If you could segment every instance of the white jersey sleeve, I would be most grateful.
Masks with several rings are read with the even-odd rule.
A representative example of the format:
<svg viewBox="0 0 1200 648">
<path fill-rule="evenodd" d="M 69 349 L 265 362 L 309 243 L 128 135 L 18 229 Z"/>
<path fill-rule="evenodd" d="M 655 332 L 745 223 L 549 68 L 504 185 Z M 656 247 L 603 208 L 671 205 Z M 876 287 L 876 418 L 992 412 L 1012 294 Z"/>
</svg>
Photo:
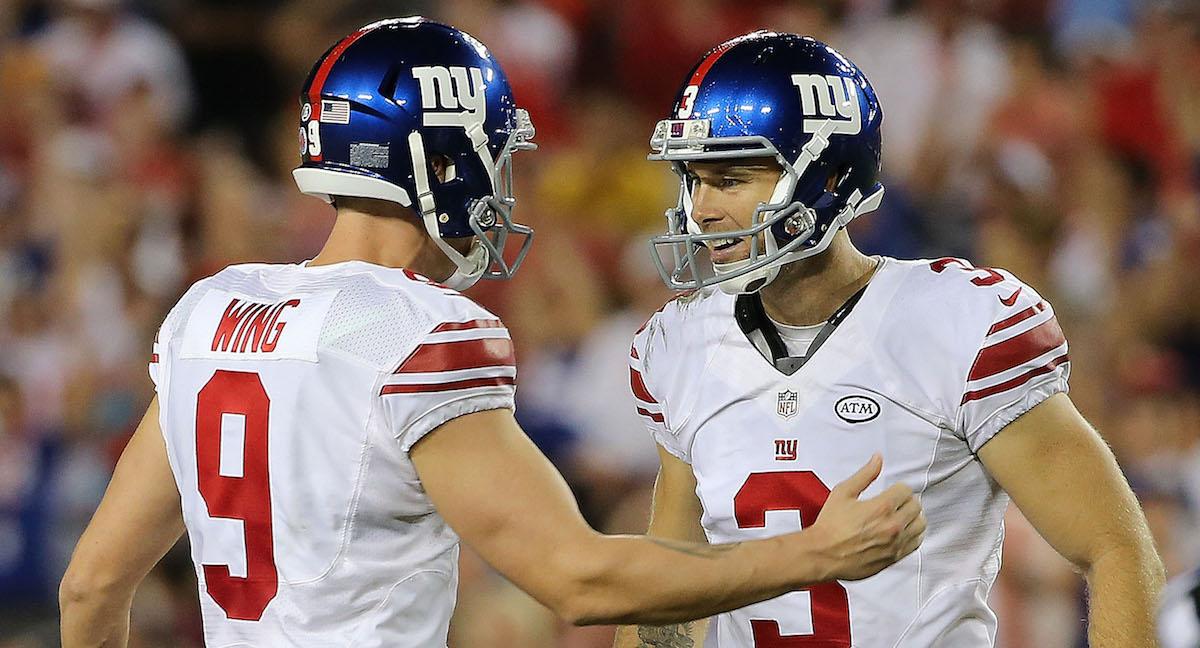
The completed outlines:
<svg viewBox="0 0 1200 648">
<path fill-rule="evenodd" d="M 631 390 L 635 400 L 636 411 L 657 443 L 673 455 L 690 464 L 686 452 L 668 426 L 666 409 L 648 384 L 648 365 L 657 361 L 664 352 L 661 347 L 664 339 L 660 310 L 651 317 L 636 334 L 630 350 L 629 365 Z"/>
<path fill-rule="evenodd" d="M 163 379 L 168 375 L 165 368 L 170 358 L 168 348 L 176 333 L 196 299 L 205 290 L 206 280 L 201 280 L 190 287 L 168 313 L 154 336 L 148 367 L 148 372 L 157 392 L 161 395 L 163 391 Z"/>
<path fill-rule="evenodd" d="M 721 346 L 723 337 L 734 329 L 732 317 L 721 317 L 727 311 L 732 314 L 732 300 L 713 288 L 677 296 L 655 313 L 635 335 L 630 354 L 630 382 L 638 413 L 657 443 L 674 456 L 690 465 L 694 427 L 690 423 L 702 381 Z"/>
<path fill-rule="evenodd" d="M 514 409 L 516 365 L 513 346 L 508 331 L 497 317 L 466 299 L 457 299 L 450 302 L 457 307 L 453 312 L 431 315 L 432 327 L 383 380 L 379 392 L 388 419 L 387 424 L 406 453 L 424 436 L 449 420 L 475 412 L 500 408 Z"/>
<path fill-rule="evenodd" d="M 1052 395 L 1068 390 L 1069 362 L 1067 342 L 1050 305 L 1033 289 L 1006 271 L 981 268 L 972 272 L 971 285 L 961 294 L 972 302 L 974 330 L 968 335 L 971 345 L 961 350 L 959 372 L 965 376 L 955 424 L 957 434 L 964 438 L 972 451 L 976 452 L 1007 425 Z"/>
<path fill-rule="evenodd" d="M 160 384 L 160 368 L 162 364 L 160 360 L 165 354 L 165 349 L 170 340 L 169 315 L 156 333 L 153 342 L 151 354 L 148 367 L 148 372 L 156 390 Z"/>
</svg>

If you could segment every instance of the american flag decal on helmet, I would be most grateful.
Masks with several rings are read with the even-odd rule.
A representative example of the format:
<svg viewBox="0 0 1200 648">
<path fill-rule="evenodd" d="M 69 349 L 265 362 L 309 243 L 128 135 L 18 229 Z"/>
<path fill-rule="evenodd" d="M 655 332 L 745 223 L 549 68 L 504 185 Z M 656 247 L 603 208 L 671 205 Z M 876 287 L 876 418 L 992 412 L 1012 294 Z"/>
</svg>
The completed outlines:
<svg viewBox="0 0 1200 648">
<path fill-rule="evenodd" d="M 319 121 L 323 123 L 346 124 L 350 124 L 350 105 L 348 101 L 343 101 L 322 99 Z"/>
</svg>

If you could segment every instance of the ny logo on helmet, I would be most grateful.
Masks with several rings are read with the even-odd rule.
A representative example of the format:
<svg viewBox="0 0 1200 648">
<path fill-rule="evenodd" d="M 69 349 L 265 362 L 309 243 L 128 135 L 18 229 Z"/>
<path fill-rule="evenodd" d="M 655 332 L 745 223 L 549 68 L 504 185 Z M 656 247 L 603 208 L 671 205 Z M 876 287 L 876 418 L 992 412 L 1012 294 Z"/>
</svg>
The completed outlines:
<svg viewBox="0 0 1200 648">
<path fill-rule="evenodd" d="M 468 128 L 472 125 L 482 125 L 485 120 L 485 89 L 482 69 L 475 67 L 422 66 L 412 68 L 412 75 L 419 81 L 425 126 L 456 126 Z"/>
<path fill-rule="evenodd" d="M 833 122 L 833 128 L 830 134 L 855 135 L 861 131 L 861 114 L 860 99 L 852 78 L 833 75 L 803 74 L 793 74 L 792 80 L 799 90 L 803 112 L 806 117 L 803 124 L 803 130 L 807 133 L 815 133 L 825 122 Z"/>
</svg>

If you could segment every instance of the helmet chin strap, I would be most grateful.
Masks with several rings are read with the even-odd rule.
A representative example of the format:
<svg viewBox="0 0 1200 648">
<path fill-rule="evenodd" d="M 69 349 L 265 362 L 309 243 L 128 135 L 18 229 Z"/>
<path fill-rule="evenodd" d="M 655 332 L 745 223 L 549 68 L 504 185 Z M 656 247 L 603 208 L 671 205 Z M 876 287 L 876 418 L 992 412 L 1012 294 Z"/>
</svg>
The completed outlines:
<svg viewBox="0 0 1200 648">
<path fill-rule="evenodd" d="M 443 282 L 446 286 L 456 290 L 464 290 L 472 286 L 481 278 L 488 267 L 490 259 L 488 251 L 478 240 L 474 241 L 468 254 L 463 255 L 442 238 L 438 225 L 437 211 L 431 188 L 422 135 L 419 131 L 413 131 L 408 138 L 417 193 L 417 198 L 413 205 L 419 210 L 426 231 L 438 247 L 456 266 L 455 271 Z"/>
<path fill-rule="evenodd" d="M 475 239 L 469 252 L 464 258 L 475 265 L 472 270 L 466 270 L 461 266 L 457 265 L 453 273 L 441 283 L 449 288 L 460 291 L 466 290 L 479 281 L 488 266 L 489 254 L 487 250 L 479 241 Z"/>
<path fill-rule="evenodd" d="M 855 218 L 878 208 L 882 200 L 884 189 L 883 185 L 878 185 L 871 193 L 864 197 L 860 191 L 856 189 L 851 193 L 846 205 L 822 235 L 815 245 L 799 249 L 779 256 L 774 263 L 718 283 L 719 287 L 728 294 L 740 294 L 756 292 L 777 278 L 780 268 L 784 265 L 820 254 L 828 248 L 836 234 Z M 753 263 L 753 259 L 748 259 L 728 264 L 713 264 L 719 274 L 722 271 L 729 272 Z M 766 244 L 766 255 L 776 254 L 779 248 L 774 235 L 767 228 L 763 237 Z M 796 239 L 805 241 L 812 236 L 814 228 L 810 227 Z"/>
<path fill-rule="evenodd" d="M 775 279 L 778 275 L 781 264 L 771 264 L 758 269 L 748 271 L 721 281 L 717 284 L 726 294 L 739 294 L 756 292 Z M 782 173 L 767 204 L 774 205 L 784 202 L 794 191 L 803 167 L 798 173 L 788 168 Z M 759 259 L 752 255 L 743 260 L 723 264 L 713 263 L 714 272 L 719 277 L 723 274 L 735 274 Z M 773 256 L 778 254 L 778 242 L 768 226 L 762 233 L 764 252 L 763 256 Z M 776 211 L 762 211 L 760 205 L 761 222 L 767 222 Z M 806 167 L 813 160 L 805 159 L 803 152 L 800 161 Z M 806 234 L 801 233 L 802 236 L 811 236 L 811 231 Z"/>
<path fill-rule="evenodd" d="M 716 275 L 741 273 L 716 283 L 724 293 L 739 294 L 756 292 L 776 279 L 782 266 L 823 252 L 828 248 L 837 232 L 858 216 L 876 209 L 882 201 L 883 185 L 877 185 L 866 197 L 856 188 L 848 198 L 846 205 L 823 232 L 815 245 L 798 249 L 780 255 L 778 241 L 769 226 L 762 231 L 764 253 L 731 263 L 713 264 Z M 808 241 L 815 233 L 816 220 L 809 206 L 795 202 L 776 210 L 762 209 L 766 205 L 779 205 L 792 195 L 800 178 L 811 164 L 817 161 L 829 144 L 829 138 L 837 124 L 830 120 L 819 126 L 801 150 L 796 162 L 785 168 L 768 203 L 760 204 L 756 216 L 761 215 L 760 223 L 773 222 L 773 216 L 797 207 L 797 214 L 785 216 L 790 219 L 800 215 L 809 214 L 804 228 L 791 240 Z M 765 257 L 776 257 L 773 262 L 754 270 L 742 271 Z"/>
</svg>

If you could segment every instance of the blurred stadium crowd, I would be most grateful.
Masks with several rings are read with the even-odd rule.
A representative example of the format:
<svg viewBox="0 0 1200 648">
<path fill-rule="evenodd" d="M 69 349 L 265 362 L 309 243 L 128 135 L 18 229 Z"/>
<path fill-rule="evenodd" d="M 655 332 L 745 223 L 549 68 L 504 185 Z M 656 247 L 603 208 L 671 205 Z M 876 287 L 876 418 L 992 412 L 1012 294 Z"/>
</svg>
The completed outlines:
<svg viewBox="0 0 1200 648">
<path fill-rule="evenodd" d="M 1118 0 L 859 0 L 815 2 L 755 0 L 443 0 L 3 0 L 0 4 L 0 648 L 56 646 L 56 588 L 70 551 L 100 498 L 116 458 L 153 393 L 146 372 L 151 340 L 162 317 L 189 283 L 234 262 L 294 262 L 314 255 L 333 221 L 330 207 L 298 193 L 288 173 L 297 162 L 297 92 L 312 62 L 343 34 L 374 18 L 423 12 L 471 32 L 493 48 L 537 126 L 541 151 L 517 156 L 518 217 L 538 230 L 531 258 L 514 283 L 484 285 L 474 295 L 504 318 L 516 340 L 520 365 L 518 419 L 567 476 L 592 524 L 608 532 L 644 531 L 657 455 L 627 396 L 626 355 L 633 330 L 667 298 L 643 243 L 674 199 L 675 181 L 667 169 L 644 161 L 651 126 L 666 113 L 679 81 L 702 52 L 727 37 L 761 27 L 811 34 L 843 50 L 870 76 L 884 105 L 885 207 L 852 226 L 853 239 L 866 251 L 901 256 L 960 256 L 1012 270 L 1052 300 L 1073 348 L 1072 396 L 1113 447 L 1144 505 L 1171 574 L 1200 562 L 1200 80 L 1200 13 L 1196 4 Z M 1001 581 L 995 592 L 1003 648 L 1081 646 L 1081 580 L 1011 511 Z M 611 628 L 567 628 L 464 551 L 459 610 L 450 634 L 453 647 L 607 647 Z M 198 646 L 201 642 L 194 576 L 182 542 L 144 584 L 134 605 L 134 646 Z"/>
</svg>

